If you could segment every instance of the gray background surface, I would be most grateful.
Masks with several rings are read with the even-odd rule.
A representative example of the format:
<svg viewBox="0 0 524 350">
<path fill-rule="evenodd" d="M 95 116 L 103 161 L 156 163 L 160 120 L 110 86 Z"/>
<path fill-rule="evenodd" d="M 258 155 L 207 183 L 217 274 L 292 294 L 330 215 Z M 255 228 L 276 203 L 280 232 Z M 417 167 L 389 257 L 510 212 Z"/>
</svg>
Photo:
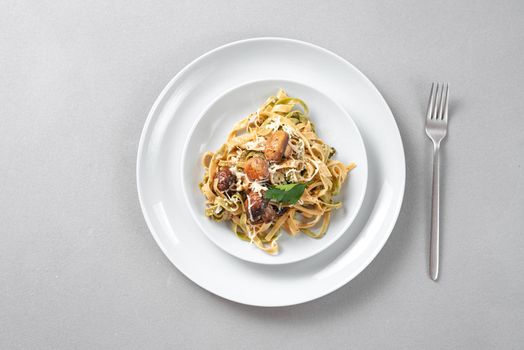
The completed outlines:
<svg viewBox="0 0 524 350">
<path fill-rule="evenodd" d="M 0 348 L 60 348 L 295 349 L 342 348 L 365 349 L 522 349 L 524 342 L 524 188 L 523 184 L 524 112 L 524 1 L 391 1 L 387 2 L 361 1 L 120 1 L 0 1 Z M 135 160 L 139 136 L 148 111 L 161 89 L 180 69 L 202 53 L 230 41 L 257 36 L 282 36 L 309 41 L 332 50 L 359 67 L 378 86 L 394 113 L 403 138 L 407 161 L 406 198 L 396 227 L 382 252 L 365 271 L 343 288 L 319 300 L 294 307 L 267 309 L 243 306 L 219 298 L 203 290 L 181 275 L 157 247 L 142 218 L 135 187 Z M 442 278 L 437 284 L 430 281 L 427 272 L 430 172 L 430 144 L 423 131 L 423 118 L 431 80 L 449 81 L 452 87 L 451 128 L 444 146 L 443 166 Z"/>
</svg>

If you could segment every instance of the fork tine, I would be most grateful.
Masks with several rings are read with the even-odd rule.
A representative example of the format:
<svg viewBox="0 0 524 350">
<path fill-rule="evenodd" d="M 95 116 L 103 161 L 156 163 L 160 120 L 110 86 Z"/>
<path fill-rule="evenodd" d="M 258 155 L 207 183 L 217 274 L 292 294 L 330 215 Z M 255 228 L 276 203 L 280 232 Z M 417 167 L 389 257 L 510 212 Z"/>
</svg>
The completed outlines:
<svg viewBox="0 0 524 350">
<path fill-rule="evenodd" d="M 448 87 L 446 83 L 446 85 L 442 84 L 442 88 L 439 102 L 440 108 L 439 106 L 438 115 L 438 120 L 443 120 L 443 116 L 445 101 L 445 92 L 447 95 L 447 89 Z"/>
<path fill-rule="evenodd" d="M 434 107 L 432 117 L 434 120 L 438 119 L 438 114 L 437 114 L 439 110 L 440 101 L 442 97 L 442 91 L 441 87 L 439 83 L 436 83 L 436 90 L 435 94 Z"/>
<path fill-rule="evenodd" d="M 449 96 L 449 84 L 446 84 L 445 104 L 444 109 L 443 120 L 446 121 L 448 120 L 448 114 Z"/>
<path fill-rule="evenodd" d="M 434 97 L 435 87 L 435 83 L 432 83 L 431 88 L 429 100 L 428 104 L 427 117 L 428 120 L 431 119 L 433 111 L 434 103 Z"/>
</svg>

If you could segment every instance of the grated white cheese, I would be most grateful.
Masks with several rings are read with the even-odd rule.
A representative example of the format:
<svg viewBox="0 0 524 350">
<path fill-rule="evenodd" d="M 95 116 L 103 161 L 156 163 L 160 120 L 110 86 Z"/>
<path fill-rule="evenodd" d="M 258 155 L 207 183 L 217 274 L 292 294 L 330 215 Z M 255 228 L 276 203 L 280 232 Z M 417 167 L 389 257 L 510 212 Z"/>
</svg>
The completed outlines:
<svg viewBox="0 0 524 350">
<path fill-rule="evenodd" d="M 297 182 L 298 180 L 297 175 L 298 171 L 295 169 L 290 169 L 286 171 L 285 175 L 289 180 L 293 182 Z"/>
<path fill-rule="evenodd" d="M 236 196 L 230 196 L 228 192 L 226 192 L 224 193 L 229 200 L 235 203 L 239 202 L 241 200 Z"/>
<path fill-rule="evenodd" d="M 270 174 L 274 174 L 275 172 L 281 168 L 281 166 L 275 163 L 274 163 L 269 166 L 268 171 Z"/>
<path fill-rule="evenodd" d="M 245 173 L 239 170 L 238 169 L 236 165 L 232 166 L 229 169 L 237 178 L 245 176 Z"/>
<path fill-rule="evenodd" d="M 258 181 L 257 182 L 256 180 L 251 183 L 251 189 L 254 193 L 255 192 L 261 196 L 262 196 L 261 190 L 262 191 L 267 191 L 268 189 L 267 187 Z"/>
<path fill-rule="evenodd" d="M 265 149 L 266 142 L 265 138 L 258 136 L 255 140 L 251 141 L 245 143 L 244 148 L 245 146 L 246 150 L 250 150 L 261 151 Z"/>
<path fill-rule="evenodd" d="M 251 221 L 253 221 L 253 216 L 251 210 L 252 205 L 251 200 L 249 195 L 247 196 L 248 206 L 248 214 Z M 254 238 L 250 235 L 249 228 L 248 230 L 248 235 L 251 239 Z"/>
<path fill-rule="evenodd" d="M 216 213 L 214 214 L 220 214 L 222 212 L 222 208 L 221 206 L 217 206 L 214 212 Z"/>
<path fill-rule="evenodd" d="M 295 130 L 290 126 L 286 124 L 285 123 L 282 127 L 283 131 L 284 131 L 289 134 L 290 137 L 294 135 L 295 134 Z"/>
<path fill-rule="evenodd" d="M 285 168 L 294 168 L 298 171 L 302 170 L 297 168 L 302 164 L 301 160 L 292 159 L 289 161 L 285 162 L 281 164 L 278 164 L 274 163 L 269 166 L 268 170 L 270 174 L 274 174 L 277 170 Z"/>
<path fill-rule="evenodd" d="M 266 128 L 274 131 L 278 130 L 278 129 L 280 126 L 281 125 L 280 116 L 278 116 L 271 122 L 266 125 Z"/>
<path fill-rule="evenodd" d="M 238 169 L 236 165 L 230 167 L 229 170 L 236 176 L 237 180 L 235 187 L 232 187 L 237 191 L 243 190 L 244 180 L 247 180 L 247 176 L 245 173 Z"/>
</svg>

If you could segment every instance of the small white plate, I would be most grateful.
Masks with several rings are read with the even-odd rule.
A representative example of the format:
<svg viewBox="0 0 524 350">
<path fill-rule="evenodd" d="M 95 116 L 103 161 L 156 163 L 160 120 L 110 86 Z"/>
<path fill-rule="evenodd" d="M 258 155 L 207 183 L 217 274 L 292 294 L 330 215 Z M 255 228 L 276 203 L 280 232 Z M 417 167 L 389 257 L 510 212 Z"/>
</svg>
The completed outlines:
<svg viewBox="0 0 524 350">
<path fill-rule="evenodd" d="M 326 295 L 350 281 L 369 264 L 383 247 L 393 228 L 401 208 L 405 183 L 405 159 L 400 135 L 392 113 L 376 88 L 362 73 L 344 59 L 318 46 L 294 40 L 275 38 L 258 38 L 231 43 L 209 52 L 187 66 L 169 82 L 155 102 L 146 120 L 139 144 L 137 162 L 137 187 L 143 214 L 153 236 L 164 253 L 183 274 L 208 291 L 235 302 L 261 306 L 280 306 L 302 303 Z M 183 146 L 195 121 L 217 98 L 233 88 L 249 82 L 269 79 L 289 80 L 313 87 L 338 103 L 352 118 L 358 127 L 365 144 L 369 170 L 367 187 L 363 204 L 351 226 L 336 242 L 319 254 L 297 263 L 276 266 L 248 263 L 225 253 L 206 237 L 193 219 L 183 194 L 181 174 Z M 325 139 L 331 142 L 332 138 L 326 134 Z"/>
<path fill-rule="evenodd" d="M 231 90 L 222 95 L 209 106 L 195 124 L 187 140 L 182 157 L 182 186 L 191 212 L 196 222 L 209 239 L 225 251 L 239 258 L 250 262 L 273 265 L 297 262 L 319 253 L 331 245 L 346 231 L 357 214 L 363 201 L 367 182 L 367 159 L 362 138 L 354 122 L 344 110 L 328 97 L 312 87 L 295 82 L 282 80 L 263 80 L 242 85 Z M 234 124 L 256 110 L 270 95 L 275 95 L 279 88 L 283 88 L 291 96 L 300 98 L 308 104 L 311 119 L 315 126 L 319 136 L 328 144 L 338 150 L 334 158 L 346 164 L 354 162 L 358 165 L 351 173 L 336 200 L 342 201 L 343 207 L 334 211 L 328 231 L 322 239 L 316 240 L 302 234 L 292 237 L 284 233 L 279 240 L 280 251 L 278 255 L 271 256 L 249 243 L 241 240 L 233 233 L 229 222 L 216 223 L 204 215 L 205 203 L 204 197 L 198 187 L 203 175 L 201 159 L 204 152 L 217 150 L 225 141 Z"/>
</svg>

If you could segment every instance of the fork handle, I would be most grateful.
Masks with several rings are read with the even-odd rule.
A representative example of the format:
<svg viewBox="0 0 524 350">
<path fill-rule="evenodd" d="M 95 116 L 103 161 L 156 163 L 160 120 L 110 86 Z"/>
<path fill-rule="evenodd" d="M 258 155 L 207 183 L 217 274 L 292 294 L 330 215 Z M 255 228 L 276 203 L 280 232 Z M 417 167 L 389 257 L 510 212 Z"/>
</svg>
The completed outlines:
<svg viewBox="0 0 524 350">
<path fill-rule="evenodd" d="M 439 247 L 440 243 L 439 230 L 439 220 L 440 198 L 440 162 L 439 158 L 440 150 L 440 143 L 434 143 L 433 156 L 433 172 L 432 195 L 431 227 L 430 238 L 429 272 L 431 279 L 435 281 L 438 279 L 439 271 Z"/>
</svg>

